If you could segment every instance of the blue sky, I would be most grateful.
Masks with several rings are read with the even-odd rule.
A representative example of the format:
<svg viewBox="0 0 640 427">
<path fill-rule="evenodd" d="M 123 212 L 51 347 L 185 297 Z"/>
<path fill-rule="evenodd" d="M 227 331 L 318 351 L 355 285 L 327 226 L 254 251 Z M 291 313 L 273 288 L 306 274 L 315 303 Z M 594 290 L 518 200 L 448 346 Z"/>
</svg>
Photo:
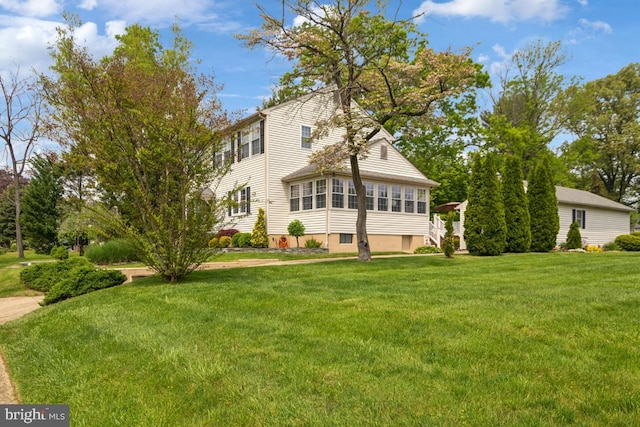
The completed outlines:
<svg viewBox="0 0 640 427">
<path fill-rule="evenodd" d="M 32 68 L 45 72 L 50 62 L 46 46 L 55 39 L 55 27 L 61 25 L 63 10 L 78 14 L 85 24 L 79 33 L 96 56 L 108 55 L 115 44 L 114 35 L 123 31 L 126 25 L 138 22 L 151 27 L 169 37 L 171 23 L 178 23 L 195 46 L 194 57 L 201 60 L 202 71 L 215 73 L 217 82 L 225 85 L 220 95 L 225 108 L 231 111 L 244 110 L 251 113 L 270 92 L 270 88 L 288 65 L 264 51 L 248 51 L 232 35 L 259 26 L 260 21 L 254 0 L 132 0 L 0 0 L 0 72 L 5 73 L 18 67 L 25 73 Z M 561 40 L 570 58 L 561 71 L 568 76 L 578 75 L 589 81 L 614 73 L 627 64 L 640 61 L 638 13 L 640 5 L 636 0 L 409 0 L 391 0 L 389 11 L 398 11 L 398 18 L 406 19 L 421 13 L 419 29 L 428 34 L 431 46 L 438 50 L 474 46 L 474 59 L 484 64 L 489 72 L 495 73 L 508 62 L 514 51 L 539 38 L 549 41 Z M 281 2 L 274 0 L 260 2 L 276 12 Z"/>
</svg>

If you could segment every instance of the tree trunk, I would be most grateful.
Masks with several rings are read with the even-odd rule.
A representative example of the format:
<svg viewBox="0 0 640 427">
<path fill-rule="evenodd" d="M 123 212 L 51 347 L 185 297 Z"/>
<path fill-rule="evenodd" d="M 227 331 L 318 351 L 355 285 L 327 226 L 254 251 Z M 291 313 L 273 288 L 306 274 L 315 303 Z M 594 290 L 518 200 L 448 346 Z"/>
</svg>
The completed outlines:
<svg viewBox="0 0 640 427">
<path fill-rule="evenodd" d="M 366 191 L 360 175 L 358 159 L 356 155 L 350 155 L 350 161 L 354 186 L 356 191 L 357 203 L 357 216 L 356 227 L 357 235 L 358 257 L 358 261 L 371 261 L 371 254 L 366 227 L 366 219 L 367 215 L 366 206 Z"/>
<path fill-rule="evenodd" d="M 21 199 L 20 194 L 20 178 L 14 169 L 14 192 L 15 214 L 16 241 L 16 245 L 19 259 L 25 259 L 24 251 L 22 234 L 20 222 L 21 208 L 20 203 Z"/>
</svg>

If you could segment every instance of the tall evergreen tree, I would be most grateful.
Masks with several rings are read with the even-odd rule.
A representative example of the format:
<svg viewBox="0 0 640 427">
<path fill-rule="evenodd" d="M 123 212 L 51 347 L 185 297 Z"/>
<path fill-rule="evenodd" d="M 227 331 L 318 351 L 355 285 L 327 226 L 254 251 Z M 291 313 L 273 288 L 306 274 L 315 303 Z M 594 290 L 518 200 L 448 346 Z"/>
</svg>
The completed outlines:
<svg viewBox="0 0 640 427">
<path fill-rule="evenodd" d="M 48 254 L 52 247 L 56 245 L 58 241 L 57 235 L 59 222 L 61 215 L 60 202 L 63 194 L 62 171 L 55 154 L 35 156 L 31 161 L 32 171 L 32 178 L 22 197 L 22 223 L 24 235 L 36 252 Z"/>
<path fill-rule="evenodd" d="M 522 162 L 519 157 L 513 156 L 508 156 L 505 161 L 504 171 L 502 180 L 503 188 L 503 197 L 505 209 L 506 237 L 506 247 L 504 251 L 518 253 L 527 252 L 531 244 L 531 234 L 529 208 L 523 182 L 524 178 L 523 173 Z"/>
<path fill-rule="evenodd" d="M 501 254 L 505 250 L 506 238 L 506 229 L 504 207 L 500 182 L 498 180 L 494 157 L 492 154 L 488 154 L 483 161 L 478 157 L 474 160 L 467 209 L 465 215 L 465 238 L 469 252 L 474 255 L 493 256 Z"/>
<path fill-rule="evenodd" d="M 559 220 L 557 199 L 548 158 L 544 157 L 538 163 L 534 169 L 529 180 L 527 194 L 529 205 L 529 211 L 531 218 L 531 251 L 538 252 L 547 252 L 551 250 L 555 247 L 559 228 Z"/>
<path fill-rule="evenodd" d="M 567 249 L 578 249 L 582 247 L 582 239 L 578 222 L 573 222 L 570 227 L 567 236 Z"/>
</svg>

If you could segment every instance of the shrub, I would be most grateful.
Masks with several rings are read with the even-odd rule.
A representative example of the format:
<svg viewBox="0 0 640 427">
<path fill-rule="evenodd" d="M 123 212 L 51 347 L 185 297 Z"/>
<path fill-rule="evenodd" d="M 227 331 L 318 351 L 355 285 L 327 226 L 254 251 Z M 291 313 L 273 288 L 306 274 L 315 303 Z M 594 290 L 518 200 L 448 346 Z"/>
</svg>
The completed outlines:
<svg viewBox="0 0 640 427">
<path fill-rule="evenodd" d="M 210 239 L 208 243 L 209 248 L 215 249 L 220 247 L 219 244 L 220 238 L 218 237 L 214 237 Z"/>
<path fill-rule="evenodd" d="M 231 244 L 233 247 L 240 248 L 247 248 L 251 246 L 251 233 L 245 233 L 237 232 L 239 233 L 235 233 L 231 239 Z"/>
<path fill-rule="evenodd" d="M 305 248 L 319 248 L 322 246 L 322 242 L 317 240 L 313 238 L 309 238 L 311 239 L 306 240 L 305 245 L 304 243 Z"/>
<path fill-rule="evenodd" d="M 93 263 L 101 265 L 109 265 L 117 263 L 124 263 L 138 261 L 139 259 L 137 252 L 131 243 L 126 240 L 111 240 L 100 244 L 93 244 L 87 247 L 85 251 L 85 256 Z"/>
<path fill-rule="evenodd" d="M 288 225 L 288 233 L 296 238 L 297 247 L 299 247 L 299 237 L 304 236 L 305 234 L 305 227 L 300 220 L 297 219 L 293 221 Z"/>
<path fill-rule="evenodd" d="M 446 232 L 444 238 L 443 246 L 443 250 L 447 258 L 451 258 L 455 252 L 454 232 L 453 227 L 453 219 L 454 217 L 452 212 L 449 212 L 445 225 Z"/>
<path fill-rule="evenodd" d="M 23 285 L 29 289 L 47 293 L 53 285 L 65 278 L 69 271 L 78 267 L 92 267 L 87 259 L 83 258 L 73 258 L 56 262 L 36 264 L 28 267 L 20 272 L 20 280 Z"/>
<path fill-rule="evenodd" d="M 224 230 L 220 230 L 217 234 L 217 237 L 222 237 L 227 236 L 231 238 L 240 231 L 236 229 L 222 229 Z"/>
<path fill-rule="evenodd" d="M 414 254 L 426 254 L 437 253 L 441 253 L 442 251 L 441 249 L 435 246 L 423 246 L 419 247 L 414 250 Z"/>
<path fill-rule="evenodd" d="M 567 236 L 567 249 L 577 249 L 582 247 L 582 239 L 579 228 L 579 223 L 576 221 L 571 224 Z"/>
<path fill-rule="evenodd" d="M 69 258 L 69 254 L 67 248 L 63 246 L 54 246 L 50 251 L 50 256 L 56 259 L 61 260 L 67 259 Z"/>
<path fill-rule="evenodd" d="M 79 266 L 68 272 L 68 276 L 55 284 L 46 295 L 43 304 L 46 305 L 98 290 L 120 285 L 127 279 L 121 272 L 113 270 L 98 270 L 90 266 Z"/>
<path fill-rule="evenodd" d="M 4 247 L 0 247 L 0 255 L 3 255 L 7 253 L 8 251 L 8 249 Z"/>
<path fill-rule="evenodd" d="M 218 247 L 222 248 L 226 248 L 230 246 L 232 239 L 231 237 L 227 236 L 222 236 L 219 238 Z"/>
<path fill-rule="evenodd" d="M 605 251 L 615 251 L 619 249 L 616 243 L 614 242 L 609 242 L 603 245 L 604 252 Z"/>
<path fill-rule="evenodd" d="M 558 208 L 555 188 L 552 175 L 549 158 L 543 157 L 534 168 L 529 179 L 527 195 L 529 204 L 531 235 L 531 245 L 530 250 L 534 252 L 547 252 L 551 250 L 555 247 L 559 228 L 559 223 Z"/>
<path fill-rule="evenodd" d="M 588 252 L 603 252 L 603 248 L 599 247 L 601 246 L 593 245 L 586 245 L 585 249 L 587 253 Z"/>
<path fill-rule="evenodd" d="M 269 242 L 266 227 L 266 223 L 265 212 L 263 208 L 259 208 L 258 212 L 258 216 L 256 221 L 252 232 L 251 243 L 252 247 L 263 248 L 268 247 Z"/>
<path fill-rule="evenodd" d="M 628 235 L 621 235 L 616 237 L 615 242 L 618 247 L 622 250 L 629 251 L 640 251 L 640 235 L 626 234 Z"/>
</svg>

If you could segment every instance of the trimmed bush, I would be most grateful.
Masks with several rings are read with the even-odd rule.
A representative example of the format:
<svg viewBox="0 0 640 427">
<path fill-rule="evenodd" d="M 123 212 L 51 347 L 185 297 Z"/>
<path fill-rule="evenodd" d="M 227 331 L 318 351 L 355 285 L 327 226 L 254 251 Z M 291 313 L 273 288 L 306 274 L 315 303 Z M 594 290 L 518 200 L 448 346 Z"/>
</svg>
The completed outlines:
<svg viewBox="0 0 640 427">
<path fill-rule="evenodd" d="M 567 236 L 567 241 L 566 245 L 567 249 L 577 249 L 582 247 L 582 238 L 580 232 L 580 227 L 578 221 L 572 223 L 569 229 Z"/>
<path fill-rule="evenodd" d="M 50 251 L 50 256 L 56 259 L 61 260 L 67 259 L 69 258 L 69 254 L 67 248 L 63 246 L 54 246 Z"/>
<path fill-rule="evenodd" d="M 69 271 L 79 267 L 92 267 L 88 260 L 84 258 L 73 258 L 56 262 L 36 264 L 28 267 L 20 272 L 20 280 L 23 285 L 29 289 L 47 293 L 53 285 L 65 278 Z"/>
<path fill-rule="evenodd" d="M 233 247 L 240 248 L 246 248 L 251 247 L 251 233 L 242 233 L 238 232 L 240 233 L 235 233 L 231 239 L 231 244 Z"/>
<path fill-rule="evenodd" d="M 616 245 L 622 250 L 629 251 L 640 251 L 640 235 L 628 234 L 626 235 L 621 235 L 616 237 L 615 240 Z"/>
<path fill-rule="evenodd" d="M 264 248 L 268 247 L 269 241 L 267 232 L 266 227 L 266 223 L 265 212 L 263 208 L 259 208 L 258 212 L 258 216 L 256 221 L 252 232 L 251 243 L 252 246 L 258 248 Z"/>
<path fill-rule="evenodd" d="M 85 251 L 85 256 L 93 263 L 100 265 L 109 265 L 117 263 L 123 263 L 139 261 L 138 254 L 131 243 L 125 240 L 112 240 L 99 244 L 93 244 L 87 247 Z"/>
<path fill-rule="evenodd" d="M 227 236 L 221 236 L 219 239 L 218 243 L 218 247 L 221 248 L 226 248 L 230 246 L 232 239 L 231 237 Z"/>
<path fill-rule="evenodd" d="M 210 239 L 208 243 L 209 248 L 213 249 L 218 248 L 219 248 L 219 240 L 221 240 L 217 237 L 214 237 Z"/>
<path fill-rule="evenodd" d="M 444 238 L 443 247 L 443 251 L 447 258 L 452 258 L 455 251 L 454 231 L 453 222 L 454 216 L 453 212 L 448 212 L 447 219 L 445 225 L 446 232 Z"/>
<path fill-rule="evenodd" d="M 615 251 L 619 249 L 616 243 L 614 242 L 609 242 L 603 245 L 603 250 L 606 251 Z"/>
<path fill-rule="evenodd" d="M 305 235 L 305 227 L 301 221 L 297 219 L 293 221 L 288 225 L 288 234 L 296 238 L 297 247 L 299 247 L 299 237 L 301 237 Z"/>
<path fill-rule="evenodd" d="M 427 254 L 438 253 L 442 253 L 441 249 L 435 246 L 422 246 L 420 247 L 419 247 L 414 250 L 414 254 Z"/>
<path fill-rule="evenodd" d="M 317 240 L 313 238 L 309 238 L 311 239 L 306 240 L 304 245 L 306 249 L 307 248 L 319 248 L 322 246 L 322 242 Z"/>
</svg>

